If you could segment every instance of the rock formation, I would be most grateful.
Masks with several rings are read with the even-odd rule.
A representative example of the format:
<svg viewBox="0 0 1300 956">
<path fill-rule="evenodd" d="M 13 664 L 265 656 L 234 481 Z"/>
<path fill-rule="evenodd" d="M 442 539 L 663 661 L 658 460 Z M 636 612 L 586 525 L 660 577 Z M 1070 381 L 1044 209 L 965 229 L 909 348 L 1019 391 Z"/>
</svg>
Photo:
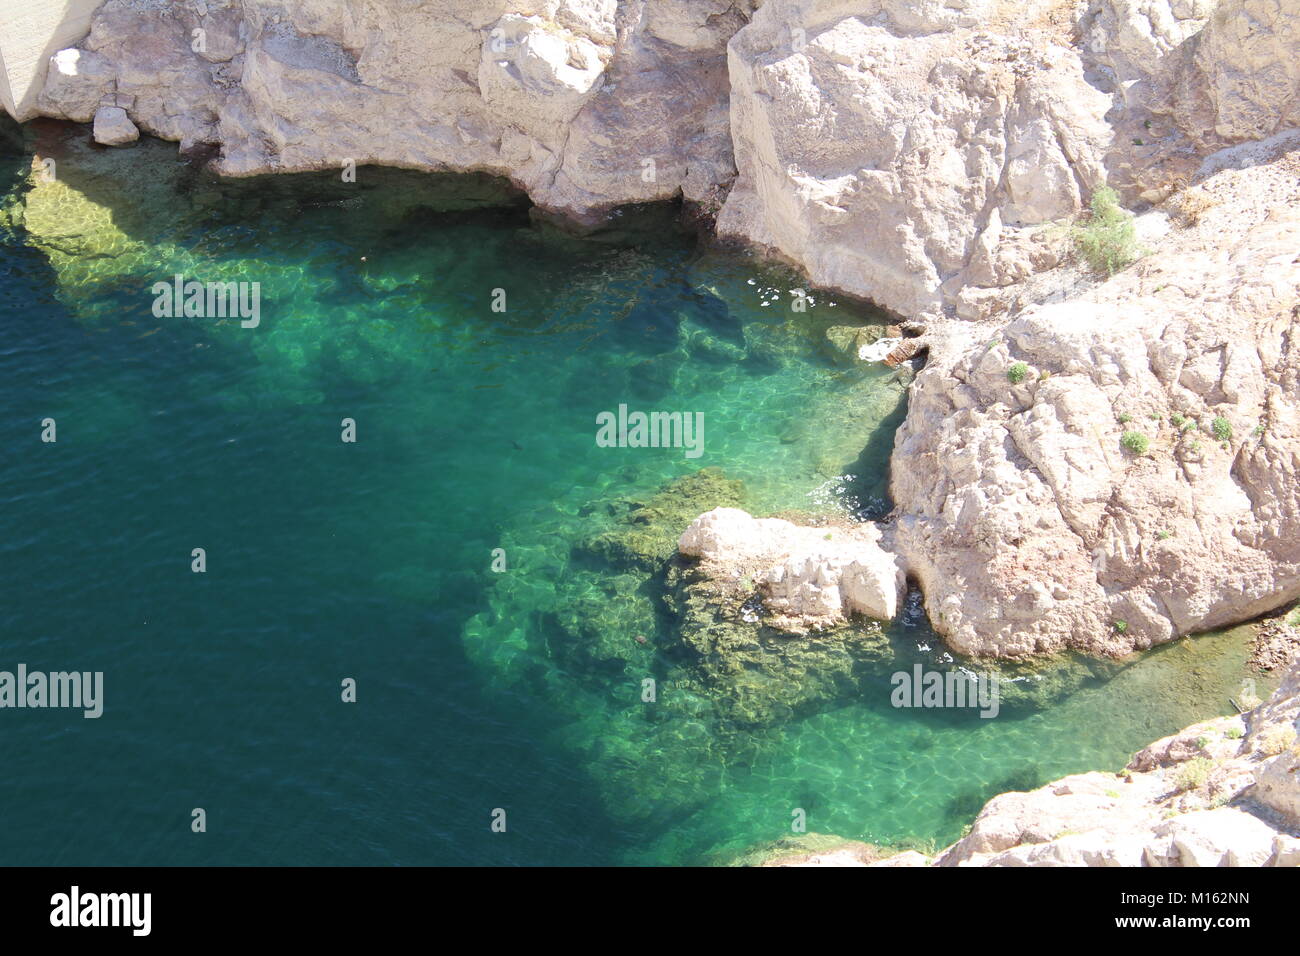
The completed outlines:
<svg viewBox="0 0 1300 956">
<path fill-rule="evenodd" d="M 976 317 L 982 310 L 967 288 L 1002 286 L 1055 263 L 1058 255 L 1039 233 L 1041 225 L 1073 215 L 1105 176 L 1101 161 L 1111 135 L 1104 120 L 1111 98 L 1087 83 L 1079 57 L 1058 28 L 1040 29 L 1053 4 L 1018 5 L 1022 15 L 1007 17 L 1002 4 L 973 2 L 953 5 L 871 2 L 827 4 L 798 0 L 771 0 L 731 42 L 732 124 L 739 176 L 718 221 L 719 230 L 772 248 L 806 267 L 814 282 L 859 294 L 910 317 L 936 312 L 948 303 Z"/>
<path fill-rule="evenodd" d="M 142 131 L 189 147 L 219 145 L 218 172 L 233 176 L 375 164 L 436 170 L 477 170 L 508 176 L 527 189 L 536 203 L 582 219 L 616 204 L 676 198 L 706 202 L 732 173 L 724 44 L 749 14 L 745 0 L 617 2 L 613 0 L 445 0 L 417 5 L 391 0 L 354 5 L 315 0 L 182 0 L 164 5 L 147 0 L 109 0 L 98 10 L 82 49 L 55 55 L 39 107 L 48 116 L 87 122 L 101 103 L 125 108 Z"/>
<path fill-rule="evenodd" d="M 1136 754 L 1121 774 L 1091 773 L 1071 776 L 1029 793 L 1007 793 L 990 800 L 965 837 L 936 858 L 937 865 L 1252 866 L 1300 866 L 1300 840 L 1295 835 L 1300 824 L 1300 751 L 1296 731 L 1300 713 L 1300 662 L 1296 662 L 1271 700 L 1245 715 L 1203 722 L 1156 742 Z"/>
<path fill-rule="evenodd" d="M 853 614 L 887 621 L 896 615 L 904 595 L 905 579 L 896 559 L 880 546 L 881 531 L 871 523 L 841 527 L 807 527 L 778 518 L 756 519 L 740 509 L 720 507 L 701 515 L 682 533 L 678 548 L 681 554 L 700 559 L 704 572 L 715 580 L 750 591 L 759 589 L 772 626 L 801 630 L 840 624 Z"/>
<path fill-rule="evenodd" d="M 1140 264 L 1070 299 L 1029 307 L 1002 328 L 949 327 L 932 341 L 929 363 L 911 388 L 908 418 L 897 435 L 891 486 L 900 513 L 894 542 L 910 573 L 920 581 L 933 624 L 959 652 L 1015 657 L 1069 646 L 1092 653 L 1119 653 L 1252 617 L 1300 597 L 1300 356 L 1295 349 L 1300 319 L 1300 143 L 1280 142 L 1270 154 L 1255 150 L 1211 158 L 1210 166 L 1225 165 L 1200 185 L 1212 204 L 1196 227 L 1177 230 Z M 1008 373 L 1023 362 L 1019 383 Z"/>
</svg>

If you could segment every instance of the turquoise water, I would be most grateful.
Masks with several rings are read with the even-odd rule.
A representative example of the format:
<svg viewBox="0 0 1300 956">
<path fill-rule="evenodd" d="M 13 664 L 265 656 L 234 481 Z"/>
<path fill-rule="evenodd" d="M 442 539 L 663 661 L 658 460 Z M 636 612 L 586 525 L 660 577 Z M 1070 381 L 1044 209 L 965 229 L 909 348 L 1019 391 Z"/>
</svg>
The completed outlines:
<svg viewBox="0 0 1300 956">
<path fill-rule="evenodd" d="M 83 131 L 44 125 L 6 130 L 0 177 L 10 228 L 0 255 L 0 445 L 3 449 L 2 668 L 103 670 L 106 713 L 95 721 L 70 711 L 1 711 L 0 860 L 52 864 L 596 864 L 693 862 L 788 834 L 793 808 L 805 810 L 810 830 L 892 844 L 941 845 L 956 837 L 989 795 L 1079 770 L 1117 766 L 1147 741 L 1228 708 L 1247 656 L 1241 632 L 1186 641 L 1104 674 L 1069 664 L 1070 686 L 1045 707 L 1010 707 L 996 720 L 890 709 L 887 676 L 899 662 L 942 660 L 942 647 L 915 613 L 884 631 L 862 624 L 827 638 L 814 659 L 757 628 L 744 668 L 702 659 L 664 548 L 694 514 L 720 503 L 822 519 L 887 513 L 887 459 L 906 393 L 895 372 L 847 364 L 826 339 L 828 326 L 880 326 L 883 315 L 816 293 L 805 313 L 791 308 L 797 277 L 744 256 L 703 249 L 666 208 L 632 211 L 602 235 L 577 239 L 536 220 L 525 203 L 492 180 L 367 170 L 353 186 L 323 175 L 219 184 L 180 162 L 166 143 L 113 152 L 86 149 Z M 260 282 L 262 324 L 153 316 L 151 285 L 179 273 L 198 280 Z M 619 407 L 704 414 L 705 450 L 596 447 L 595 415 Z M 57 181 L 35 184 L 25 175 L 35 155 L 57 158 Z M 340 702 L 340 681 L 357 680 L 357 703 Z M 56 419 L 58 442 L 40 442 L 42 419 Z M 191 573 L 191 549 L 206 549 L 207 572 Z M 190 832 L 194 807 L 207 811 L 207 833 Z M 490 831 L 493 808 L 506 809 L 507 832 Z M 357 442 L 340 441 L 342 419 L 356 421 Z M 656 702 L 640 699 L 645 677 L 657 680 Z"/>
</svg>

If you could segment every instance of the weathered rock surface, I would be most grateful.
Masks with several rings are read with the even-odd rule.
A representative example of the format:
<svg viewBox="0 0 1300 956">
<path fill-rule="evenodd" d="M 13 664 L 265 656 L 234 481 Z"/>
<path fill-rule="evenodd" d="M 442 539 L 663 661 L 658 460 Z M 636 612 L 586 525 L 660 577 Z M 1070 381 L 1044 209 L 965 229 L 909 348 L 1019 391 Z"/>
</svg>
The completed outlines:
<svg viewBox="0 0 1300 956">
<path fill-rule="evenodd" d="M 102 106 L 97 109 L 94 115 L 93 133 L 95 141 L 103 145 L 118 146 L 136 141 L 139 137 L 139 130 L 129 118 L 125 110 L 115 106 Z"/>
<path fill-rule="evenodd" d="M 977 296 L 961 299 L 962 289 L 1004 286 L 1056 263 L 1059 254 L 1040 226 L 1072 216 L 1105 176 L 1101 161 L 1111 136 L 1104 118 L 1112 99 L 1087 82 L 1078 53 L 1066 45 L 1065 31 L 1044 25 L 1061 4 L 1036 2 L 1016 8 L 992 2 L 940 6 L 866 0 L 856 3 L 822 4 L 799 0 L 771 0 L 730 42 L 732 126 L 739 176 L 719 219 L 719 231 L 768 246 L 806 266 L 814 282 L 853 292 L 912 317 L 955 306 L 975 317 L 983 312 Z"/>
<path fill-rule="evenodd" d="M 891 487 L 898 509 L 894 548 L 923 588 L 931 622 L 959 652 L 1017 657 L 1069 647 L 1095 654 L 1120 654 L 1187 634 L 1248 619 L 1300 597 L 1300 356 L 1294 344 L 1300 337 L 1300 156 L 1294 144 L 1279 140 L 1268 157 L 1257 149 L 1211 158 L 1218 170 L 1200 185 L 1211 203 L 1196 227 L 1175 231 L 1138 265 L 1070 299 L 1029 307 L 1001 328 L 950 325 L 930 332 L 930 359 L 911 389 L 908 418 L 896 436 Z M 1144 436 L 1148 450 L 1135 454 L 1121 439 L 1133 431 Z M 1008 374 L 1020 362 L 1018 385 Z"/>
<path fill-rule="evenodd" d="M 142 130 L 186 147 L 219 144 L 218 171 L 227 175 L 337 168 L 348 163 L 479 171 L 508 176 L 528 190 L 537 204 L 583 218 L 613 204 L 685 197 L 715 203 L 718 187 L 734 173 L 728 129 L 725 43 L 749 15 L 747 0 L 616 2 L 612 0 L 485 0 L 413 4 L 392 0 L 350 6 L 321 0 L 179 0 L 168 5 L 142 0 L 108 0 L 97 12 L 79 56 L 63 51 L 54 57 L 40 107 L 45 115 L 80 120 L 105 97 L 126 109 Z"/>
<path fill-rule="evenodd" d="M 880 529 L 871 523 L 841 527 L 805 527 L 778 518 L 756 519 L 740 509 L 723 507 L 700 515 L 682 534 L 677 548 L 684 555 L 700 559 L 702 571 L 716 582 L 745 589 L 758 588 L 769 625 L 799 631 L 842 624 L 852 614 L 887 621 L 895 616 L 904 594 L 905 580 L 896 558 L 882 547 Z"/>
</svg>

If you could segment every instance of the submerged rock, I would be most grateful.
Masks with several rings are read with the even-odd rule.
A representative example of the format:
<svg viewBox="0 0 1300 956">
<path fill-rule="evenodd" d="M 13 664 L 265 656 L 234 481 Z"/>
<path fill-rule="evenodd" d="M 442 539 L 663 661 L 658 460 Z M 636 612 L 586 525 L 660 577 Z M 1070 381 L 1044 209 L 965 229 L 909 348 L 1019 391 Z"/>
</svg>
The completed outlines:
<svg viewBox="0 0 1300 956">
<path fill-rule="evenodd" d="M 1300 660 L 1295 661 L 1270 701 L 1245 714 L 1201 722 L 1139 750 L 1121 773 L 1092 772 L 1070 776 L 1030 791 L 1002 793 L 986 803 L 963 839 L 937 853 L 913 853 L 877 860 L 853 842 L 819 834 L 806 849 L 794 841 L 778 841 L 737 857 L 761 864 L 770 860 L 784 865 L 1093 866 L 1201 867 L 1238 866 L 1300 867 L 1300 749 L 1296 733 L 1300 718 Z"/>
<path fill-rule="evenodd" d="M 1269 702 L 1246 714 L 1203 722 L 1154 743 L 1135 755 L 1123 774 L 1088 773 L 1069 777 L 1029 793 L 1004 793 L 985 806 L 967 836 L 937 857 L 938 865 L 1300 866 L 1300 841 L 1293 835 L 1300 822 L 1300 751 L 1296 744 L 1296 723 L 1300 716 L 1300 661 L 1296 661 Z"/>
<path fill-rule="evenodd" d="M 578 547 L 582 551 L 623 567 L 635 567 L 647 572 L 660 570 L 664 562 L 675 553 L 677 541 L 684 527 L 704 509 L 741 504 L 744 500 L 743 482 L 728 478 L 720 468 L 710 467 L 671 481 L 648 499 L 619 499 L 605 506 L 617 514 L 614 526 L 588 538 Z"/>
</svg>

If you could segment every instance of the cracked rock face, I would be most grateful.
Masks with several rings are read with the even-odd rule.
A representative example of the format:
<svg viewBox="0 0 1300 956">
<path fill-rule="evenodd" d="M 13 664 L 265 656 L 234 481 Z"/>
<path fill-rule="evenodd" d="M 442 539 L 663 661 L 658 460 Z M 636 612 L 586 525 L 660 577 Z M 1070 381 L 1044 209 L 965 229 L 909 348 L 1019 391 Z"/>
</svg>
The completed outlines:
<svg viewBox="0 0 1300 956">
<path fill-rule="evenodd" d="M 1104 176 L 1100 160 L 1111 136 L 1104 119 L 1112 98 L 1088 83 L 1074 49 L 1024 33 L 1025 23 L 983 18 L 995 4 L 972 4 L 919 24 L 914 18 L 931 7 L 873 2 L 823 4 L 794 0 L 772 0 L 731 40 L 732 124 L 739 176 L 719 219 L 719 231 L 768 246 L 805 265 L 814 282 L 862 295 L 911 317 L 961 305 L 974 318 L 981 312 L 964 290 L 1005 285 L 1023 273 L 1056 262 L 1045 249 L 1035 263 L 1026 251 L 998 256 L 997 247 L 1025 244 L 1043 224 L 1072 216 Z"/>
<path fill-rule="evenodd" d="M 899 554 L 922 585 L 931 621 L 956 651 L 1017 658 L 1068 647 L 1094 654 L 1121 654 L 1179 636 L 1244 620 L 1300 597 L 1300 204 L 1300 151 L 1283 149 L 1268 162 L 1246 153 L 1202 184 L 1216 203 L 1197 228 L 1179 232 L 1134 267 L 1072 299 L 1030 307 L 1001 329 L 959 327 L 940 337 L 911 391 L 908 418 L 897 435 L 891 487 L 899 512 L 895 541 Z"/>
<path fill-rule="evenodd" d="M 1284 127 L 1300 124 L 1300 36 L 1294 0 L 1029 0 L 495 0 L 340 3 L 324 0 L 106 0 L 81 48 L 54 55 L 40 106 L 47 115 L 80 121 L 103 116 L 180 143 L 219 145 L 218 171 L 236 175 L 374 164 L 505 174 L 546 208 L 595 219 L 615 204 L 685 197 L 719 212 L 718 232 L 770 247 L 805 267 L 815 283 L 858 294 L 928 323 L 929 366 L 916 380 L 893 460 L 893 562 L 922 583 L 931 621 L 958 653 L 1016 658 L 1068 648 L 1109 656 L 1248 618 L 1300 596 L 1300 404 L 1297 365 L 1297 152 Z M 1126 195 L 1160 200 L 1186 180 L 1209 206 L 1200 225 L 1161 238 L 1152 255 L 1100 286 L 1063 267 L 1065 224 L 1107 178 Z M 856 612 L 890 616 L 889 568 L 823 549 L 810 561 L 782 560 L 762 569 L 766 599 L 795 630 Z"/>
</svg>

